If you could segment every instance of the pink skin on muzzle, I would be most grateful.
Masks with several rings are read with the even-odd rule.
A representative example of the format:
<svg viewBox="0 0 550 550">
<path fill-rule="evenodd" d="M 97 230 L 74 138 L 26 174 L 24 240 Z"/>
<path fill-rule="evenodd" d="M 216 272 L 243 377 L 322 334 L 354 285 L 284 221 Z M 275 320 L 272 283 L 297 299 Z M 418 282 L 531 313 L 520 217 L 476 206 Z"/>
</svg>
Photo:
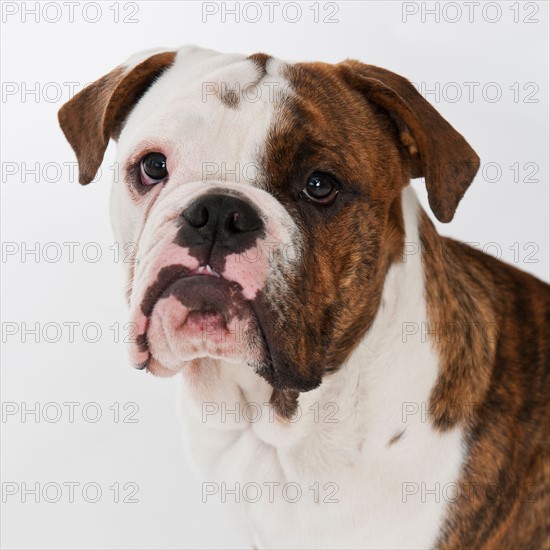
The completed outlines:
<svg viewBox="0 0 550 550">
<path fill-rule="evenodd" d="M 173 296 L 161 297 L 162 293 L 173 281 L 169 282 L 156 297 L 149 295 L 160 271 L 165 267 L 180 266 L 196 274 L 200 266 L 197 259 L 189 254 L 189 250 L 173 243 L 175 232 L 157 244 L 146 256 L 154 258 L 150 261 L 146 258 L 136 271 L 130 307 L 131 320 L 136 328 L 134 342 L 130 343 L 129 353 L 132 363 L 138 367 L 146 366 L 151 373 L 161 376 L 174 375 L 184 367 L 187 361 L 206 356 L 238 360 L 247 352 L 242 334 L 247 330 L 249 321 L 233 318 L 223 322 L 215 315 L 205 315 L 195 312 L 190 316 L 188 310 Z M 238 283 L 243 300 L 253 300 L 266 283 L 269 267 L 269 257 L 260 240 L 244 253 L 226 255 L 224 270 L 220 275 L 228 281 Z M 147 317 L 142 309 L 144 302 L 153 308 Z"/>
</svg>

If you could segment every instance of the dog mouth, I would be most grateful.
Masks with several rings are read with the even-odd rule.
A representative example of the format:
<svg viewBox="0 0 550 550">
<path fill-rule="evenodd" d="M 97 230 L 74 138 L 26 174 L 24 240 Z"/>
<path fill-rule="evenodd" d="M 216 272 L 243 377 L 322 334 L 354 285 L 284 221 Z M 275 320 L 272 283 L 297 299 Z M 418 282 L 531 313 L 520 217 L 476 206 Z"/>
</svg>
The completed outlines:
<svg viewBox="0 0 550 550">
<path fill-rule="evenodd" d="M 139 332 L 130 351 L 135 368 L 149 370 L 155 374 L 161 370 L 166 374 L 170 371 L 178 372 L 191 360 L 206 357 L 234 360 L 242 359 L 254 350 L 259 353 L 257 338 L 251 338 L 252 333 L 261 334 L 258 320 L 250 303 L 243 295 L 241 284 L 229 280 L 207 264 L 192 269 L 181 265 L 173 265 L 162 268 L 158 273 L 156 279 L 147 289 L 135 318 Z"/>
<path fill-rule="evenodd" d="M 144 273 L 150 282 L 134 301 L 131 317 L 137 327 L 136 335 L 129 347 L 131 361 L 137 369 L 144 370 L 156 376 L 173 376 L 181 372 L 194 379 L 206 364 L 201 362 L 206 359 L 220 360 L 224 362 L 246 364 L 276 390 L 310 391 L 321 383 L 322 366 L 316 363 L 310 371 L 300 370 L 293 349 L 287 350 L 288 333 L 301 328 L 294 322 L 290 330 L 288 319 L 266 299 L 267 293 L 262 287 L 256 295 L 247 295 L 246 288 L 251 278 L 241 271 L 238 281 L 229 279 L 226 270 L 222 273 L 207 265 L 189 265 L 171 264 Z"/>
<path fill-rule="evenodd" d="M 210 265 L 206 264 L 193 269 L 180 265 L 173 265 L 162 268 L 157 275 L 156 281 L 149 286 L 141 303 L 141 311 L 148 319 L 158 301 L 169 294 L 173 286 L 179 283 L 190 279 L 205 280 L 208 278 L 218 279 L 235 292 L 243 291 L 239 283 L 225 279 L 220 273 L 213 269 Z"/>
</svg>

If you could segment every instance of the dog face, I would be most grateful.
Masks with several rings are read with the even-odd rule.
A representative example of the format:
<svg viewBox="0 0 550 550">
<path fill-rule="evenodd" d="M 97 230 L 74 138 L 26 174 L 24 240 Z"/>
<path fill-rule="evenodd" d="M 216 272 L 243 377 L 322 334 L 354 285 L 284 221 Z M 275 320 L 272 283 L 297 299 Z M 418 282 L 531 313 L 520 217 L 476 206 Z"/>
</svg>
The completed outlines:
<svg viewBox="0 0 550 550">
<path fill-rule="evenodd" d="M 367 331 L 379 307 L 385 275 L 392 262 L 400 261 L 404 238 L 400 193 L 411 177 L 425 176 L 431 208 L 441 221 L 449 221 L 478 167 L 478 158 L 462 137 L 420 96 L 408 81 L 386 70 L 352 61 L 331 65 L 319 63 L 286 64 L 260 53 L 249 57 L 223 54 L 195 48 L 184 48 L 176 52 L 150 52 L 136 56 L 77 95 L 60 110 L 60 124 L 78 156 L 81 183 L 89 183 L 97 172 L 110 136 L 118 141 L 118 165 L 122 174 L 112 189 L 112 219 L 118 241 L 137 244 L 137 264 L 128 264 L 129 301 L 138 336 L 130 354 L 135 365 L 160 375 L 175 374 L 193 360 L 209 357 L 247 363 L 277 390 L 309 391 L 320 384 L 325 373 L 338 368 Z"/>
</svg>

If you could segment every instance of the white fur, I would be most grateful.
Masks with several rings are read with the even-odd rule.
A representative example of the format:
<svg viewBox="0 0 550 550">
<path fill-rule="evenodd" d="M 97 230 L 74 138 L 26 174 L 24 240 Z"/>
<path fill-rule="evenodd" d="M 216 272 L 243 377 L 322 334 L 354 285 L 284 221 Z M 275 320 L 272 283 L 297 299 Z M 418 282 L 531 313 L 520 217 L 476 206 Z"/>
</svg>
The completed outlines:
<svg viewBox="0 0 550 550">
<path fill-rule="evenodd" d="M 179 50 L 174 64 L 163 73 L 155 84 L 154 93 L 146 93 L 134 108 L 120 136 L 117 151 L 117 164 L 122 169 L 146 138 L 150 150 L 166 152 L 170 178 L 157 198 L 154 190 L 142 200 L 131 200 L 122 177 L 113 185 L 111 197 L 111 212 L 116 239 L 123 243 L 136 242 L 140 247 L 148 205 L 152 198 L 163 205 L 155 206 L 157 219 L 169 210 L 182 210 L 192 197 L 214 185 L 224 186 L 239 190 L 265 209 L 273 220 L 272 211 L 282 221 L 281 234 L 287 236 L 292 222 L 287 213 L 273 197 L 251 186 L 268 130 L 274 123 L 277 102 L 287 91 L 286 82 L 280 75 L 282 62 L 273 60 L 268 63 L 267 74 L 259 81 L 259 69 L 242 54 L 222 54 L 209 50 L 187 46 Z M 206 86 L 247 89 L 256 89 L 260 92 L 257 98 L 252 94 L 241 100 L 240 109 L 230 109 L 207 91 Z M 129 69 L 148 56 L 136 53 L 124 66 Z M 150 50 L 147 55 L 160 52 Z M 217 168 L 217 173 L 208 172 Z M 249 85 L 258 82 L 256 87 Z"/>
<path fill-rule="evenodd" d="M 240 525 L 248 530 L 258 548 L 428 548 L 434 544 L 440 530 L 451 493 L 448 489 L 457 481 L 463 460 L 462 433 L 459 428 L 439 435 L 422 414 L 404 415 L 404 404 L 413 403 L 421 409 L 426 406 L 438 371 L 438 355 L 429 343 L 417 338 L 402 338 L 403 323 L 427 321 L 421 256 L 416 255 L 390 268 L 384 287 L 382 303 L 372 328 L 339 371 L 326 377 L 319 389 L 300 395 L 301 418 L 291 425 L 271 417 L 265 405 L 259 420 L 255 404 L 243 410 L 248 402 L 261 405 L 269 400 L 270 388 L 246 366 L 212 363 L 210 373 L 197 383 L 193 378 L 183 377 L 181 401 L 188 449 L 203 480 L 233 489 L 240 483 L 242 501 L 237 504 L 233 495 L 227 494 L 222 507 Z M 419 243 L 417 221 L 418 204 L 412 188 L 403 191 L 403 201 L 407 243 Z M 273 502 L 269 502 L 269 487 L 263 483 L 298 483 L 303 494 L 298 502 L 290 503 L 275 488 Z M 255 500 L 257 487 L 263 488 L 259 502 L 246 502 L 242 494 L 246 483 L 258 484 L 249 487 L 248 500 Z M 239 419 L 232 414 L 222 415 L 223 402 L 228 410 L 236 408 L 242 412 Z M 320 503 L 314 502 L 314 492 L 308 488 L 319 482 Z M 338 502 L 323 502 L 336 487 Z M 390 439 L 404 430 L 401 439 L 389 446 Z M 419 489 L 416 495 L 403 494 L 414 487 Z M 222 500 L 221 492 L 208 498 Z M 295 493 L 289 492 L 285 496 L 291 500 Z"/>
</svg>

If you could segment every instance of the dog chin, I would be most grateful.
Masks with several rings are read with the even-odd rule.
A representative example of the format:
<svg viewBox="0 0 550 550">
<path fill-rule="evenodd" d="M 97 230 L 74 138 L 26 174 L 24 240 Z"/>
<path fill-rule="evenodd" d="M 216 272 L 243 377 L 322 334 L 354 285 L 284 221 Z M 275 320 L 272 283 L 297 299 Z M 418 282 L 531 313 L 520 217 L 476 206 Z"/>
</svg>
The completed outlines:
<svg viewBox="0 0 550 550">
<path fill-rule="evenodd" d="M 165 291 L 155 305 L 149 319 L 147 335 L 151 359 L 147 367 L 150 373 L 160 376 L 170 376 L 182 371 L 192 361 L 204 358 L 220 359 L 231 362 L 244 362 L 257 365 L 264 353 L 259 325 L 251 309 L 241 297 L 224 281 L 207 277 L 187 277 L 177 281 Z"/>
</svg>

